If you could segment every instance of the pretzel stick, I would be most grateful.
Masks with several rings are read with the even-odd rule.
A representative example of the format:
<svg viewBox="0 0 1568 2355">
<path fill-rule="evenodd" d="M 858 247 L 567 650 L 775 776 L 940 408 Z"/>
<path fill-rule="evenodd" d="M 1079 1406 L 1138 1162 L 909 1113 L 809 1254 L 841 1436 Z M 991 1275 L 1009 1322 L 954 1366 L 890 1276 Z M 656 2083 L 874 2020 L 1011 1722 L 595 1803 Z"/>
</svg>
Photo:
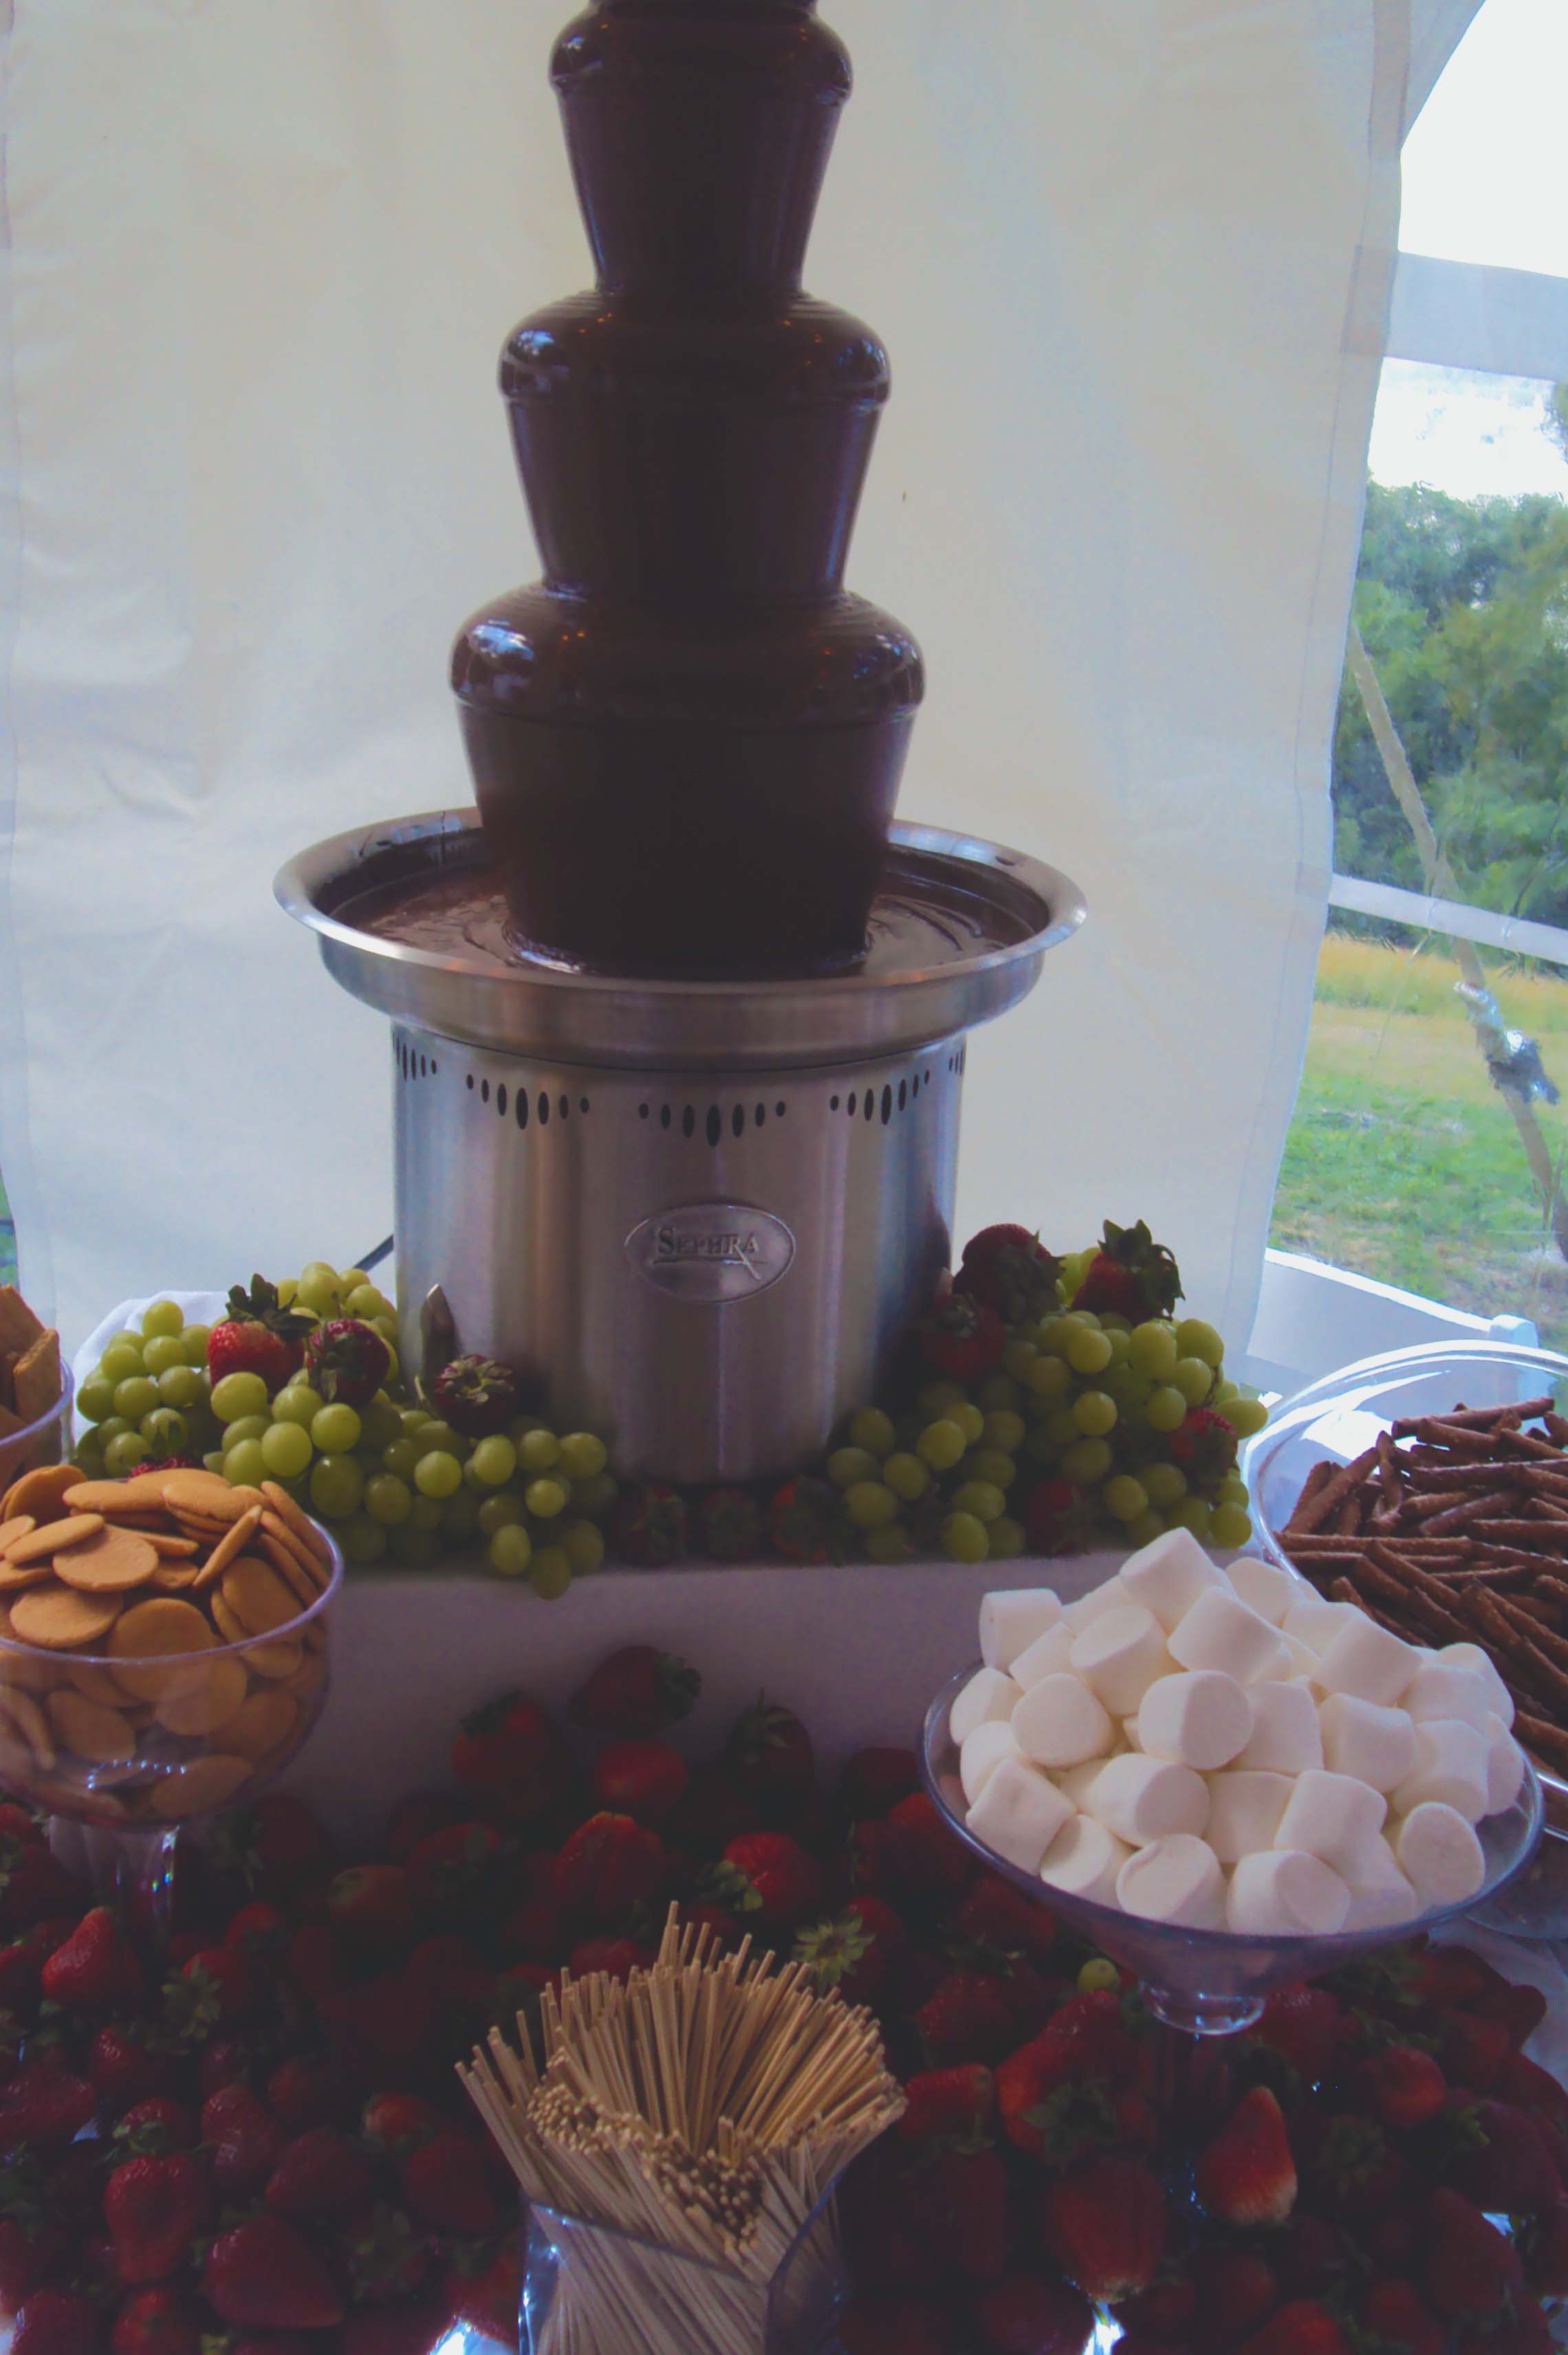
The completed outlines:
<svg viewBox="0 0 1568 2355">
<path fill-rule="evenodd" d="M 1568 1775 L 1568 1732 L 1541 1717 L 1516 1709 L 1512 1731 L 1516 1739 L 1552 1772 L 1560 1775 Z"/>
<path fill-rule="evenodd" d="M 1354 1495 L 1376 1461 L 1376 1446 L 1367 1450 L 1331 1476 L 1307 1503 L 1303 1513 L 1300 1500 L 1291 1524 L 1292 1529 L 1308 1531 L 1319 1529 L 1330 1514 L 1337 1514 L 1344 1502 Z"/>
<path fill-rule="evenodd" d="M 1335 1580 L 1328 1591 L 1330 1599 L 1351 1604 L 1365 1615 L 1388 1632 L 1404 1637 L 1405 1631 L 1381 1609 L 1369 1601 L 1348 1578 L 1342 1576 Z"/>
<path fill-rule="evenodd" d="M 1427 1532 L 1434 1535 L 1473 1523 L 1480 1525 L 1490 1516 L 1513 1505 L 1516 1493 L 1510 1488 L 1490 1491 L 1468 1497 L 1426 1519 L 1423 1524 Z"/>
<path fill-rule="evenodd" d="M 1316 1522 L 1307 1517 L 1309 1509 L 1335 1476 L 1335 1468 L 1329 1459 L 1323 1459 L 1311 1466 L 1286 1526 L 1286 1534 L 1316 1528 Z"/>
</svg>

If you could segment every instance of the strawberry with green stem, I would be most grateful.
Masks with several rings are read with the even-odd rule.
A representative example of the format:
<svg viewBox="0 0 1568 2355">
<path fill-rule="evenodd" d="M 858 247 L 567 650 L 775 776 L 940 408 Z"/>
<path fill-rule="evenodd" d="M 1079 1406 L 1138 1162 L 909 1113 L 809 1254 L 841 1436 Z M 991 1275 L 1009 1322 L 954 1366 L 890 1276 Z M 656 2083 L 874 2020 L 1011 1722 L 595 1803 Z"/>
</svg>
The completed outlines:
<svg viewBox="0 0 1568 2355">
<path fill-rule="evenodd" d="M 357 1318 L 335 1318 L 315 1327 L 306 1338 L 304 1354 L 305 1369 L 312 1385 L 327 1402 L 344 1404 L 357 1409 L 368 1403 L 386 1379 L 392 1361 L 387 1345 L 368 1323 Z"/>
<path fill-rule="evenodd" d="M 1164 2252 L 1166 2227 L 1165 2198 L 1157 2178 L 1141 2161 L 1113 2155 L 1097 2156 L 1048 2183 L 1040 2203 L 1038 2220 L 1040 2233 L 1064 2274 L 1089 2297 L 1114 2305 L 1136 2295 L 1148 2287 Z"/>
<path fill-rule="evenodd" d="M 1198 2193 L 1209 2213 L 1240 2228 L 1283 2224 L 1293 2209 L 1297 2192 L 1297 2175 L 1283 2113 L 1273 2091 L 1260 2084 L 1247 2092 L 1221 2130 L 1199 2154 L 1195 2170 Z"/>
<path fill-rule="evenodd" d="M 941 1295 L 918 1328 L 921 1352 L 927 1366 L 943 1378 L 967 1386 L 982 1379 L 1000 1363 L 1008 1340 L 1007 1328 L 997 1310 L 969 1293 L 949 1289 Z"/>
<path fill-rule="evenodd" d="M 737 1486 L 711 1490 L 700 1502 L 696 1515 L 699 1548 L 710 1560 L 735 1562 L 755 1559 L 763 1551 L 766 1521 L 756 1497 Z"/>
<path fill-rule="evenodd" d="M 855 1535 L 840 1494 L 829 1482 L 803 1474 L 783 1484 L 773 1494 L 769 1508 L 769 1531 L 773 1549 L 784 1559 L 805 1564 L 844 1563 L 851 1548 Z"/>
<path fill-rule="evenodd" d="M 464 1435 L 475 1439 L 503 1432 L 518 1409 L 518 1381 L 515 1370 L 504 1362 L 477 1355 L 466 1355 L 451 1359 L 435 1376 L 430 1395 L 437 1415 Z"/>
<path fill-rule="evenodd" d="M 315 1320 L 308 1313 L 281 1305 L 277 1287 L 255 1273 L 248 1289 L 235 1284 L 229 1293 L 226 1316 L 211 1327 L 207 1351 L 208 1371 L 214 1383 L 235 1372 L 255 1373 L 264 1380 L 270 1396 L 274 1396 L 301 1367 L 305 1338 L 315 1328 Z"/>
<path fill-rule="evenodd" d="M 970 1295 L 995 1311 L 1008 1327 L 1037 1322 L 1057 1309 L 1061 1261 L 1043 1247 L 1037 1233 L 1018 1225 L 997 1224 L 980 1231 L 965 1244 L 959 1270 L 954 1277 L 954 1290 Z"/>
<path fill-rule="evenodd" d="M 815 1779 L 815 1755 L 810 1735 L 798 1715 L 762 1696 L 742 1713 L 730 1732 L 723 1757 L 744 1794 L 757 1807 L 765 1821 L 773 1822 L 791 1815 L 811 1794 Z"/>
<path fill-rule="evenodd" d="M 629 1484 L 617 1503 L 614 1522 L 615 1543 L 622 1559 L 634 1566 L 652 1568 L 666 1566 L 684 1557 L 689 1545 L 689 1518 L 687 1506 L 677 1491 L 668 1484 L 646 1480 Z"/>
<path fill-rule="evenodd" d="M 567 1710 L 572 1721 L 586 1731 L 628 1739 L 647 1739 L 689 1715 L 701 1690 L 699 1672 L 677 1656 L 646 1645 L 635 1645 L 619 1648 L 601 1662 L 573 1697 Z"/>
<path fill-rule="evenodd" d="M 908 1944 L 907 1932 L 896 1913 L 880 1899 L 864 1892 L 849 1899 L 841 1915 L 805 1926 L 797 1933 L 792 1957 L 804 1965 L 816 1990 L 825 1994 L 836 1989 L 851 2007 L 874 2004 L 885 1987 L 891 1966 Z"/>
<path fill-rule="evenodd" d="M 215 2240 L 207 2257 L 202 2278 L 203 2295 L 223 2321 L 238 2327 L 293 2329 L 333 2329 L 344 2320 L 346 2307 L 341 2291 L 309 2242 L 283 2219 L 263 2213 L 248 2217 Z"/>
<path fill-rule="evenodd" d="M 1125 1229 L 1107 1219 L 1098 1248 L 1070 1303 L 1074 1311 L 1120 1315 L 1132 1326 L 1152 1318 L 1168 1318 L 1183 1294 L 1177 1262 L 1168 1247 L 1156 1243 L 1147 1224 L 1142 1220 Z"/>
<path fill-rule="evenodd" d="M 1189 1408 L 1181 1423 L 1166 1436 L 1166 1447 L 1170 1459 L 1185 1473 L 1190 1485 L 1211 1485 L 1232 1472 L 1237 1460 L 1238 1440 L 1235 1429 L 1221 1412 L 1201 1406 Z"/>
<path fill-rule="evenodd" d="M 716 1902 L 731 1911 L 740 1910 L 766 1931 L 791 1926 L 817 1905 L 821 1892 L 821 1873 L 816 1860 L 791 1837 L 773 1830 L 744 1834 L 728 1845 L 722 1859 L 740 1891 L 739 1902 L 725 1891 L 715 1891 Z"/>
</svg>

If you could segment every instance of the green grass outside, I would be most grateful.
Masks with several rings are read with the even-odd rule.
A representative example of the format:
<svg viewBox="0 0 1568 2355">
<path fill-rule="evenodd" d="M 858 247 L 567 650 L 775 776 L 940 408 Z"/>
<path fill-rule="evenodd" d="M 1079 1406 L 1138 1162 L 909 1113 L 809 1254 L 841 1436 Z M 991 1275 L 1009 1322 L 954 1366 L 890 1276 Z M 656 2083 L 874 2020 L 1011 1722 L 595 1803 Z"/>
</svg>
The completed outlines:
<svg viewBox="0 0 1568 2355">
<path fill-rule="evenodd" d="M 1430 951 L 1404 952 L 1330 932 L 1321 953 L 1306 1070 L 1281 1167 L 1270 1241 L 1277 1248 L 1302 1252 L 1473 1312 L 1531 1316 L 1549 1346 L 1568 1348 L 1568 1267 L 1552 1248 L 1511 1114 L 1488 1077 L 1455 986 L 1459 975 L 1448 956 Z M 1568 978 L 1502 972 L 1488 976 L 1509 1023 L 1539 1039 L 1545 1069 L 1568 1095 Z M 1560 1163 L 1568 1137 L 1564 1106 L 1536 1106 L 1549 1150 Z"/>
</svg>

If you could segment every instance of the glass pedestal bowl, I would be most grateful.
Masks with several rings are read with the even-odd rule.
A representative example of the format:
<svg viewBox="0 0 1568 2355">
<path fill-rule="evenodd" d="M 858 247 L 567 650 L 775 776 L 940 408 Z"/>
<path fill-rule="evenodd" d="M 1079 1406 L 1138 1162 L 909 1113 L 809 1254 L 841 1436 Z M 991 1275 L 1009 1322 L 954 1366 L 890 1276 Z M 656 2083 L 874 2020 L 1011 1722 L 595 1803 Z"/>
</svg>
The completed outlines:
<svg viewBox="0 0 1568 2355">
<path fill-rule="evenodd" d="M 1326 1935 L 1277 1938 L 1189 1928 L 1157 1923 L 1060 1891 L 998 1856 L 966 1829 L 958 1757 L 948 1726 L 951 1705 L 979 1667 L 976 1661 L 955 1675 L 934 1699 L 924 1721 L 921 1755 L 923 1779 L 933 1801 L 953 1829 L 991 1870 L 1004 1876 L 1117 1963 L 1136 1973 L 1151 2012 L 1169 2026 L 1197 2037 L 1238 2033 L 1261 2016 L 1265 1996 L 1276 1987 L 1308 1977 L 1467 1914 L 1499 1892 L 1529 1862 L 1541 1834 L 1542 1803 L 1540 1780 L 1530 1766 L 1514 1804 L 1477 1826 L 1486 1862 L 1486 1882 L 1472 1897 L 1401 1924 Z"/>
<path fill-rule="evenodd" d="M 74 1384 L 69 1366 L 62 1366 L 60 1395 L 43 1415 L 0 1436 L 0 1497 L 27 1471 L 61 1462 L 69 1449 Z"/>
<path fill-rule="evenodd" d="M 320 1714 L 329 1686 L 331 1626 L 343 1573 L 342 1552 L 316 1524 L 330 1563 L 325 1583 L 312 1604 L 269 1633 L 169 1657 L 126 1657 L 77 1651 L 51 1651 L 0 1636 L 0 1792 L 50 1817 L 49 1844 L 59 1861 L 105 1900 L 121 1902 L 139 1939 L 153 1950 L 166 1945 L 176 1836 L 183 1826 L 249 1802 L 297 1754 Z"/>
</svg>

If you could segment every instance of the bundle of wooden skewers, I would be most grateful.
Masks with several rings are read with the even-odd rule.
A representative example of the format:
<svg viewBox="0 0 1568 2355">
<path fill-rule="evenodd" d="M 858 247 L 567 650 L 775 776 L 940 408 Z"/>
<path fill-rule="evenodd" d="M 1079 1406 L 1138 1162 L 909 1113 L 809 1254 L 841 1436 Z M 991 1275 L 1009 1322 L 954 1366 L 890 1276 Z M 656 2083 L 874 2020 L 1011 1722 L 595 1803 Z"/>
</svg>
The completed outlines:
<svg viewBox="0 0 1568 2355">
<path fill-rule="evenodd" d="M 1324 1462 L 1311 1472 L 1277 1541 L 1298 1570 L 1332 1599 L 1348 1601 L 1408 1640 L 1441 1646 L 1456 1641 L 1477 1644 L 1489 1654 L 1515 1700 L 1515 1734 L 1541 1764 L 1568 1774 L 1568 1423 L 1548 1396 L 1516 1403 L 1396 1421 L 1370 1447 L 1344 1467 Z"/>
<path fill-rule="evenodd" d="M 871 2016 L 815 1993 L 800 1967 L 741 1949 L 720 1957 L 706 1927 L 682 1926 L 673 1908 L 656 1962 L 622 1983 L 602 1975 L 563 1981 L 559 1998 L 546 1988 L 539 2056 L 520 2015 L 516 2049 L 497 2030 L 458 2073 L 509 2161 L 531 2208 L 578 2222 L 556 2236 L 560 2275 L 536 2318 L 534 2355 L 741 2355 L 764 2344 L 771 2286 L 804 2232 L 806 2263 L 827 2282 L 837 2262 L 837 2238 L 825 2202 L 843 2169 L 903 2110 Z M 793 2291 L 809 2304 L 812 2286 L 802 2280 Z"/>
</svg>

